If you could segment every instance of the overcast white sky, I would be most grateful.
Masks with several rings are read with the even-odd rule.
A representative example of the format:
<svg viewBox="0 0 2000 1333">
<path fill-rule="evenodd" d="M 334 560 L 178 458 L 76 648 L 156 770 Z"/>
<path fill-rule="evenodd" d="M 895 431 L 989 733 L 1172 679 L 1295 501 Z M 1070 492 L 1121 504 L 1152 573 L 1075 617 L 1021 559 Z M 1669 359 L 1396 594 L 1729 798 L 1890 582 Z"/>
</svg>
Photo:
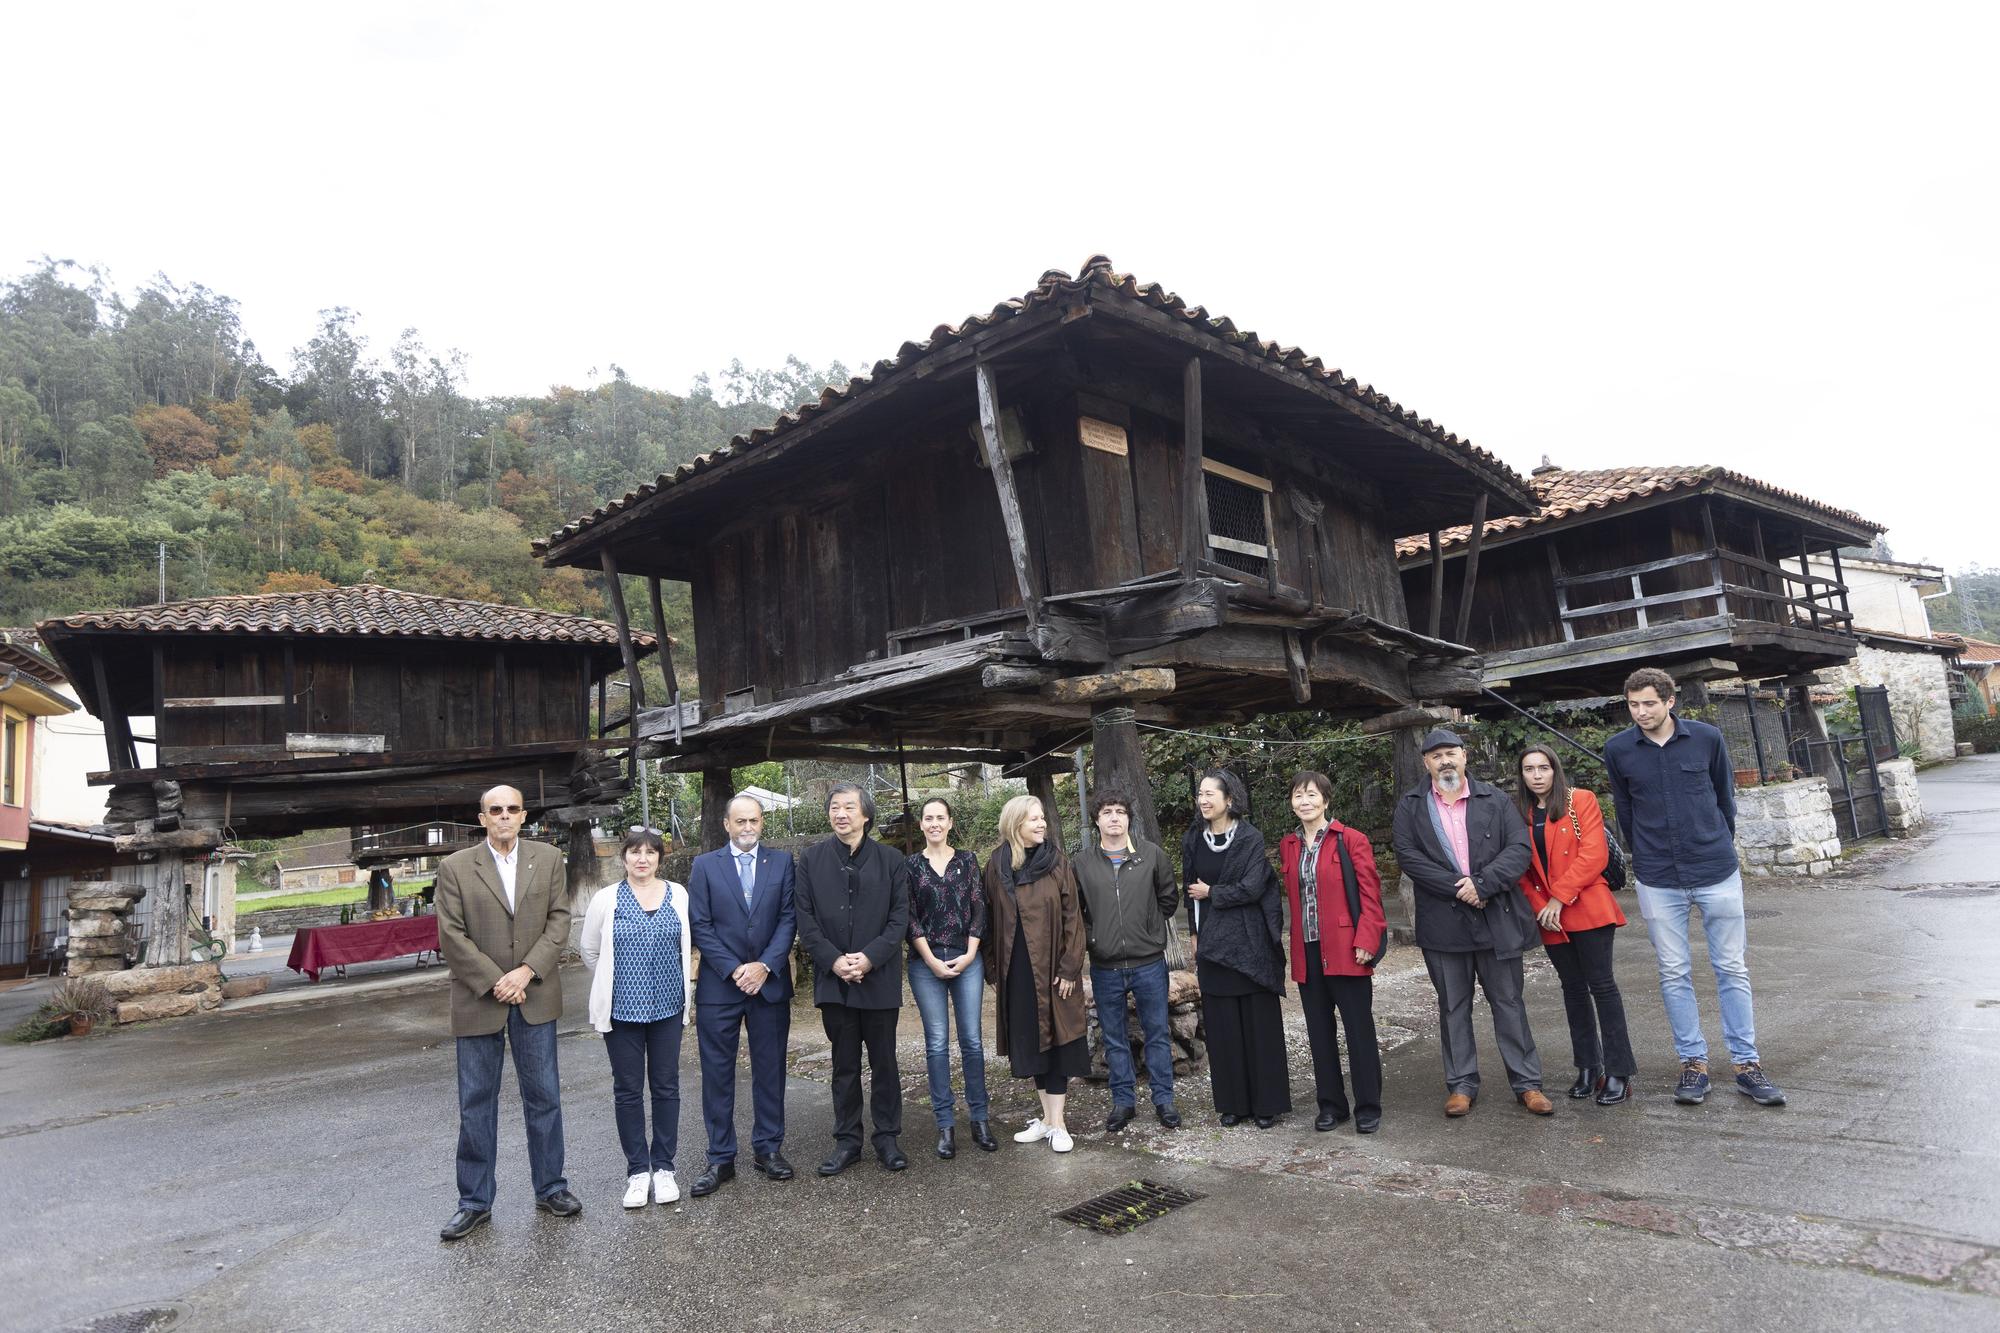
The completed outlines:
<svg viewBox="0 0 2000 1333">
<path fill-rule="evenodd" d="M 1545 452 L 1565 467 L 1717 462 L 1883 521 L 1900 558 L 1995 564 L 1996 297 L 2000 295 L 1994 6 L 1679 6 L 1288 7 L 1143 5 L 487 6 L 15 5 L 0 26 L 10 57 L 0 99 L 12 152 L 0 222 L 0 273 L 18 273 L 42 253 L 106 265 L 127 289 L 157 270 L 236 296 L 267 360 L 286 371 L 321 307 L 352 306 L 381 354 L 405 325 L 468 354 L 474 392 L 537 392 L 618 362 L 639 382 L 675 390 L 729 360 L 868 363 L 1095 253 L 1267 336 L 1303 347 L 1527 471 Z"/>
</svg>

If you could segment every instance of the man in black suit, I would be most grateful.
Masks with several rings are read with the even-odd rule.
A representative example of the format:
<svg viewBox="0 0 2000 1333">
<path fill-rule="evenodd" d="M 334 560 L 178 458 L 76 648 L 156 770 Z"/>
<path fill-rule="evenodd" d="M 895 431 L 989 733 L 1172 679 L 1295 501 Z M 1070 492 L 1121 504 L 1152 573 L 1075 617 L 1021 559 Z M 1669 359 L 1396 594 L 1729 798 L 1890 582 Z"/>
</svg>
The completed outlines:
<svg viewBox="0 0 2000 1333">
<path fill-rule="evenodd" d="M 752 1144 L 754 1169 L 776 1182 L 792 1179 L 795 1171 L 782 1155 L 786 1058 L 793 987 L 789 957 L 796 931 L 794 858 L 788 852 L 760 847 L 764 809 L 754 797 L 738 794 L 729 804 L 725 817 L 730 843 L 693 859 L 688 890 L 691 935 L 701 957 L 696 992 L 696 1023 L 702 1073 L 702 1105 L 708 1134 L 707 1169 L 690 1187 L 690 1197 L 705 1197 L 734 1177 L 736 1067 L 742 1031 L 748 1031 L 754 1113 Z"/>
<path fill-rule="evenodd" d="M 832 1049 L 836 1152 L 817 1168 L 822 1176 L 837 1175 L 861 1157 L 861 1053 L 865 1044 L 872 1076 L 871 1105 L 876 1155 L 886 1170 L 902 1171 L 908 1164 L 897 1143 L 901 1127 L 901 1090 L 894 1045 L 903 989 L 901 958 L 909 917 L 907 881 L 898 871 L 903 859 L 867 834 L 875 813 L 871 796 L 853 783 L 841 783 L 829 790 L 827 813 L 833 834 L 800 855 L 797 877 L 796 908 L 798 935 L 814 962 L 814 998 Z"/>
<path fill-rule="evenodd" d="M 1553 1107 L 1541 1090 L 1542 1073 L 1523 997 L 1523 953 L 1540 943 L 1539 930 L 1518 882 L 1531 861 L 1531 835 L 1511 799 L 1496 788 L 1469 776 L 1463 742 L 1453 731 L 1432 730 L 1421 744 L 1428 778 L 1400 797 L 1394 815 L 1392 840 L 1401 870 L 1411 878 L 1416 891 L 1415 934 L 1440 1004 L 1440 1037 L 1447 1085 L 1446 1116 L 1456 1118 L 1470 1113 L 1481 1086 L 1471 1014 L 1474 980 L 1488 999 L 1497 1044 L 1518 1102 L 1536 1115 L 1552 1115 Z"/>
</svg>

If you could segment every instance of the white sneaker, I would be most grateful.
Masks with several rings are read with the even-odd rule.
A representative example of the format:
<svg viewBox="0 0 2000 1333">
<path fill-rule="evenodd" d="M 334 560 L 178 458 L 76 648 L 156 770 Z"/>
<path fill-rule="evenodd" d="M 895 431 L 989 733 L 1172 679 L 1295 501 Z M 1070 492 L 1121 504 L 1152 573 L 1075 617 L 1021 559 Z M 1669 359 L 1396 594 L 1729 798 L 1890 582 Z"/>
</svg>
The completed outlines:
<svg viewBox="0 0 2000 1333">
<path fill-rule="evenodd" d="M 1052 1148 L 1057 1153 L 1069 1153 L 1073 1147 L 1073 1139 L 1066 1129 L 1060 1128 L 1048 1129 L 1048 1138 Z"/>
<path fill-rule="evenodd" d="M 1051 1133 L 1050 1127 L 1043 1123 L 1038 1117 L 1030 1121 L 1025 1129 L 1013 1135 L 1013 1141 L 1024 1144 L 1038 1142 L 1050 1137 Z"/>
<path fill-rule="evenodd" d="M 623 1206 L 628 1209 L 642 1208 L 647 1204 L 651 1176 L 647 1173 L 642 1172 L 628 1176 L 627 1187 L 623 1197 Z"/>
<path fill-rule="evenodd" d="M 680 1199 L 680 1191 L 674 1173 L 666 1170 L 657 1170 L 652 1173 L 653 1194 L 656 1202 L 663 1205 L 673 1203 Z"/>
</svg>

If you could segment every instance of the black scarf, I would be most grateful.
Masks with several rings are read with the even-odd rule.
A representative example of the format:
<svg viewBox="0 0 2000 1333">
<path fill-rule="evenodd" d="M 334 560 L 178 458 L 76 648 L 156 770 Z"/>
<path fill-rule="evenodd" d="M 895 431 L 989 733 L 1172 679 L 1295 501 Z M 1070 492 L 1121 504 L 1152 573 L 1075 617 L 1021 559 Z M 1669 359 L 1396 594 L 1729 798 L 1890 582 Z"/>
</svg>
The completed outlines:
<svg viewBox="0 0 2000 1333">
<path fill-rule="evenodd" d="M 1031 883 L 1049 874 L 1053 869 L 1056 858 L 1056 851 L 1052 842 L 1046 839 L 1042 843 L 1030 849 L 1021 866 L 1011 869 L 1011 884 L 1017 887 Z M 1003 847 L 1002 851 L 1011 863 L 1011 849 Z"/>
</svg>

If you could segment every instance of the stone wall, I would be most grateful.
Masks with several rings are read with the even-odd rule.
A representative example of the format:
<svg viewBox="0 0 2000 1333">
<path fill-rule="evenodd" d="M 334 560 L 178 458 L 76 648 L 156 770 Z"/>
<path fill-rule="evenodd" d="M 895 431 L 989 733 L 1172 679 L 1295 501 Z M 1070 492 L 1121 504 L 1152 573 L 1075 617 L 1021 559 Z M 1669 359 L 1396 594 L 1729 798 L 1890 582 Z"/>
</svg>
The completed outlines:
<svg viewBox="0 0 2000 1333">
<path fill-rule="evenodd" d="M 1878 765 L 1881 787 L 1881 798 L 1890 836 L 1906 836 L 1923 825 L 1924 817 L 1914 761 L 1907 759 L 1899 759 Z"/>
<path fill-rule="evenodd" d="M 1736 842 L 1744 874 L 1753 876 L 1786 875 L 1822 875 L 1832 869 L 1841 852 L 1827 780 L 1816 776 L 1791 782 L 1737 790 Z"/>
<path fill-rule="evenodd" d="M 181 965 L 134 968 L 120 972 L 102 974 L 100 978 L 111 997 L 117 1022 L 124 1023 L 182 1016 L 218 1009 L 223 1000 L 219 963 L 194 963 Z"/>
<path fill-rule="evenodd" d="M 339 925 L 342 905 L 334 904 L 238 913 L 235 919 L 235 939 L 246 942 L 253 928 L 259 929 L 266 940 L 291 934 L 302 928 Z M 365 919 L 365 901 L 350 904 Z M 397 903 L 399 912 L 407 898 L 398 898 Z"/>
<path fill-rule="evenodd" d="M 1920 758 L 1928 763 L 1950 758 L 1955 755 L 1955 738 L 1944 658 L 1934 653 L 1922 651 L 1898 652 L 1863 643 L 1854 661 L 1818 671 L 1821 681 L 1846 688 L 1857 685 L 1886 686 L 1899 744 L 1916 743 Z"/>
</svg>

